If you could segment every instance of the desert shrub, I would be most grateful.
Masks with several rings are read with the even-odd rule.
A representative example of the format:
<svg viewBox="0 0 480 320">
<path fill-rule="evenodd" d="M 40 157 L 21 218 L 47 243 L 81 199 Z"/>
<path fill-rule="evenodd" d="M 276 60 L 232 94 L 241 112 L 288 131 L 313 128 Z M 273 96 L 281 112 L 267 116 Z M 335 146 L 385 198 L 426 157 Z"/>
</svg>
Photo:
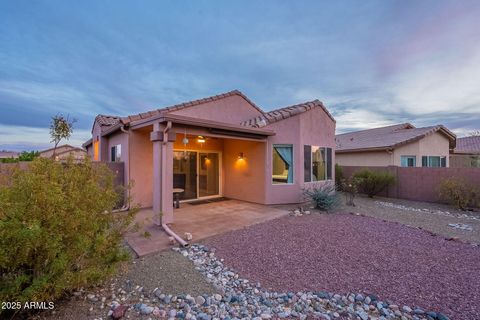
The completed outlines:
<svg viewBox="0 0 480 320">
<path fill-rule="evenodd" d="M 52 301 L 66 291 L 85 286 L 96 284 L 114 271 L 117 262 L 127 259 L 129 254 L 121 247 L 122 234 L 131 221 L 133 214 L 112 213 L 119 196 L 114 187 L 114 174 L 104 165 L 94 165 L 87 159 L 82 164 L 74 164 L 72 158 L 63 165 L 50 159 L 36 158 L 26 170 L 16 169 L 9 177 L 9 183 L 0 187 L 0 301 Z"/>
<path fill-rule="evenodd" d="M 346 199 L 346 204 L 350 206 L 355 206 L 354 201 L 355 198 L 358 193 L 358 189 L 359 181 L 356 177 L 351 177 L 347 179 L 343 179 L 340 184 Z"/>
<path fill-rule="evenodd" d="M 335 185 L 330 183 L 323 184 L 317 184 L 311 187 L 307 188 L 303 190 L 304 197 L 309 201 L 311 201 L 315 208 L 326 211 L 334 209 L 340 205 L 340 195 L 336 192 Z"/>
<path fill-rule="evenodd" d="M 343 187 L 342 182 L 344 179 L 344 174 L 343 169 L 339 164 L 335 164 L 335 182 L 339 190 L 342 190 Z"/>
<path fill-rule="evenodd" d="M 466 210 L 470 206 L 472 207 L 480 205 L 480 190 L 476 187 L 467 183 L 463 180 L 455 178 L 448 178 L 441 181 L 438 190 L 438 194 L 440 199 L 450 204 L 454 205 L 458 208 L 462 210 Z"/>
<path fill-rule="evenodd" d="M 379 193 L 395 182 L 395 177 L 391 174 L 387 172 L 382 171 L 378 172 L 366 169 L 361 171 L 354 173 L 353 177 L 357 180 L 358 184 L 358 188 L 359 192 L 365 193 L 371 198 Z"/>
</svg>

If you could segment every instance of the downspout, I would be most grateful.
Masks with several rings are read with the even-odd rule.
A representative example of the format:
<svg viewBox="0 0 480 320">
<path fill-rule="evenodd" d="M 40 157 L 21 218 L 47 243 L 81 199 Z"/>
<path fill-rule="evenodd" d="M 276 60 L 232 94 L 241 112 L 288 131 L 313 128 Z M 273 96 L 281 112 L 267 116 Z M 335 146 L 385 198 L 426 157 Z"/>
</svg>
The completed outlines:
<svg viewBox="0 0 480 320">
<path fill-rule="evenodd" d="M 123 207 L 112 211 L 113 213 L 120 212 L 124 212 L 129 210 L 130 209 L 130 205 L 129 196 L 130 196 L 129 189 L 127 189 L 127 202 Z M 130 131 L 125 129 L 124 126 L 121 126 L 120 129 L 122 132 L 127 134 L 127 140 L 128 148 L 129 154 L 128 152 L 128 157 L 130 157 Z M 130 161 L 128 161 L 128 171 L 130 174 Z"/>
<path fill-rule="evenodd" d="M 162 221 L 161 224 L 166 233 L 172 237 L 183 247 L 189 247 L 189 243 L 187 242 L 179 236 L 172 230 L 171 230 L 167 224 Z M 164 130 L 163 131 L 163 145 L 166 145 L 168 141 L 168 132 L 171 128 L 172 126 L 172 122 L 168 121 L 166 126 Z M 162 176 L 162 178 L 166 178 L 164 177 Z"/>
</svg>

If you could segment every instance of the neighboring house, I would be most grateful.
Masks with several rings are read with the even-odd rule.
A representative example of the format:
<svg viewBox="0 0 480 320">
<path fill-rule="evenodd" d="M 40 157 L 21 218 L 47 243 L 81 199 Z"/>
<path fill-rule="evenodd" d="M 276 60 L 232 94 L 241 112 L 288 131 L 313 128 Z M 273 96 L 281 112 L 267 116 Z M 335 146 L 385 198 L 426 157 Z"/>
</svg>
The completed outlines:
<svg viewBox="0 0 480 320">
<path fill-rule="evenodd" d="M 55 151 L 55 161 L 66 161 L 69 156 L 73 156 L 74 161 L 78 162 L 84 159 L 88 155 L 84 149 L 65 144 L 57 147 Z M 52 158 L 54 153 L 54 148 L 50 148 L 39 152 L 39 157 L 48 158 Z"/>
<path fill-rule="evenodd" d="M 395 125 L 359 131 L 336 135 L 336 163 L 343 166 L 390 166 L 413 167 L 449 167 L 449 151 L 455 147 L 456 136 L 443 125 L 439 125 L 427 127 L 417 128 L 409 123 Z"/>
<path fill-rule="evenodd" d="M 480 168 L 480 136 L 472 136 L 470 137 L 457 138 L 456 147 L 450 155 L 450 159 L 451 167 L 473 167 Z"/>
<path fill-rule="evenodd" d="M 8 151 L 0 151 L 0 159 L 15 159 L 19 157 L 20 153 L 16 152 Z"/>
<path fill-rule="evenodd" d="M 141 207 L 153 207 L 154 212 L 161 212 L 165 223 L 173 222 L 173 189 L 183 201 L 224 196 L 230 198 L 263 204 L 275 204 L 298 203 L 302 201 L 302 188 L 318 181 L 333 181 L 334 175 L 335 120 L 320 101 L 315 100 L 267 112 L 263 111 L 238 90 L 227 93 L 126 117 L 98 115 L 95 119 L 92 130 L 92 138 L 83 145 L 94 161 L 123 161 L 125 170 L 125 182 L 134 181 L 131 193 L 134 203 L 139 203 Z"/>
</svg>

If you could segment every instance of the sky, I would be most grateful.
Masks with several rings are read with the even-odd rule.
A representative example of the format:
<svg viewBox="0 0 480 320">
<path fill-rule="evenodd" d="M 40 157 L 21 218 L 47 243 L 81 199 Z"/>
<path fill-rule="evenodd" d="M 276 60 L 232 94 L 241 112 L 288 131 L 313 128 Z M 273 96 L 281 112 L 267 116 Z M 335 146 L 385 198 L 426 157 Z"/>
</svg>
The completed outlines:
<svg viewBox="0 0 480 320">
<path fill-rule="evenodd" d="M 90 137 L 93 120 L 97 114 L 129 115 L 237 89 L 241 91 L 265 111 L 314 99 L 322 100 L 337 120 L 338 133 L 410 121 L 417 126 L 443 124 L 461 137 L 480 127 L 480 1 L 404 0 L 356 1 L 162 1 L 158 0 L 128 1 L 58 1 L 0 0 L 0 149 L 19 151 L 51 147 L 49 132 L 51 117 L 59 113 L 75 118 L 74 133 L 68 143 L 78 146 Z"/>
</svg>

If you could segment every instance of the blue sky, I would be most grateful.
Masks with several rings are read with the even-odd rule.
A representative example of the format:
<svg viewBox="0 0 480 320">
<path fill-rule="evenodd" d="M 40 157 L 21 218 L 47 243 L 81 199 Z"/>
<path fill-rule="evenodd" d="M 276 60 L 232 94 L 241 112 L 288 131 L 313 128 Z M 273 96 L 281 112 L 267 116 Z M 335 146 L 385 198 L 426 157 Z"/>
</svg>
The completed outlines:
<svg viewBox="0 0 480 320">
<path fill-rule="evenodd" d="M 20 150 L 49 147 L 48 125 L 52 116 L 60 112 L 78 119 L 70 144 L 79 145 L 89 137 L 92 123 L 96 114 L 127 115 L 232 90 L 239 89 L 265 110 L 318 98 L 324 102 L 336 118 L 339 132 L 409 121 L 418 126 L 442 123 L 461 136 L 480 126 L 480 1 L 208 1 L 0 1 L 0 149 Z"/>
</svg>

